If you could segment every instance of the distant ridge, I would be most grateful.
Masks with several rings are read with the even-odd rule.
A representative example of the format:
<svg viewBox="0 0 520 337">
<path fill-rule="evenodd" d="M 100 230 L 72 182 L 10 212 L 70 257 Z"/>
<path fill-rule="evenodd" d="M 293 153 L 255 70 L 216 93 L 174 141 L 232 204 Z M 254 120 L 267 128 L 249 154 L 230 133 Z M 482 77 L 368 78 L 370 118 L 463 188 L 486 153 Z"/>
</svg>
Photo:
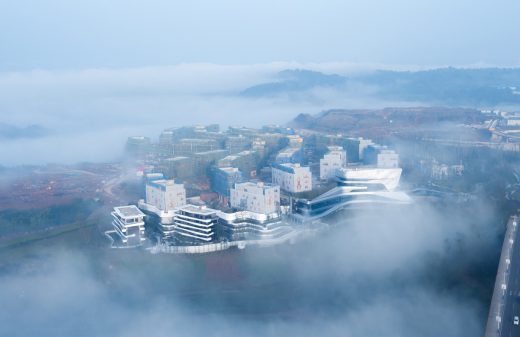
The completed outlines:
<svg viewBox="0 0 520 337">
<path fill-rule="evenodd" d="M 277 74 L 278 81 L 260 84 L 250 87 L 241 92 L 241 96 L 252 97 L 272 96 L 283 93 L 305 91 L 317 87 L 336 87 L 344 85 L 346 81 L 346 78 L 342 76 L 333 74 L 331 75 L 324 74 L 320 72 L 301 69 L 295 69 L 291 70 L 286 70 L 282 71 Z"/>
<path fill-rule="evenodd" d="M 365 130 L 376 130 L 383 127 L 384 132 L 390 132 L 407 128 L 413 128 L 418 129 L 424 127 L 429 127 L 443 122 L 458 123 L 477 124 L 483 121 L 483 117 L 479 110 L 467 108 L 427 107 L 390 107 L 382 109 L 333 109 L 327 110 L 315 115 L 305 114 L 300 114 L 288 124 L 292 127 L 330 132 L 347 132 L 352 134 L 361 133 Z"/>
<path fill-rule="evenodd" d="M 422 71 L 399 71 L 379 70 L 347 77 L 333 74 L 328 74 L 302 69 L 285 70 L 278 73 L 275 81 L 256 85 L 247 88 L 240 93 L 241 96 L 257 98 L 262 97 L 270 97 L 297 93 L 304 94 L 313 89 L 323 87 L 335 90 L 338 94 L 355 98 L 361 95 L 365 98 L 384 100 L 416 102 L 422 102 L 431 105 L 450 105 L 480 107 L 484 106 L 488 107 L 497 106 L 503 104 L 520 105 L 520 68 L 490 68 L 470 69 L 449 67 Z M 371 90 L 359 91 L 359 88 L 368 88 Z"/>
<path fill-rule="evenodd" d="M 49 130 L 39 125 L 31 125 L 24 127 L 20 127 L 13 125 L 4 123 L 0 123 L 0 140 L 16 139 L 25 138 L 38 138 L 46 136 L 49 134 Z"/>
</svg>

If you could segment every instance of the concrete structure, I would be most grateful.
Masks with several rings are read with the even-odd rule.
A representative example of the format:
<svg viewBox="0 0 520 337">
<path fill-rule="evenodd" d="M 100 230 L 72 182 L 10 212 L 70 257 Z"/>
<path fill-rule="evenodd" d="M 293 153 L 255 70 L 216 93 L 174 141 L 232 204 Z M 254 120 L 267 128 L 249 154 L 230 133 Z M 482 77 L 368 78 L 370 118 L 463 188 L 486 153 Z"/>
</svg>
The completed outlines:
<svg viewBox="0 0 520 337">
<path fill-rule="evenodd" d="M 409 204 L 412 202 L 410 198 L 406 193 L 395 190 L 398 186 L 401 173 L 401 168 L 374 168 L 361 166 L 356 168 L 346 168 L 337 170 L 337 177 L 338 185 L 333 189 L 312 200 L 300 199 L 294 200 L 292 218 L 299 222 L 311 221 L 345 209 L 350 209 L 363 207 L 367 207 L 377 209 L 382 206 L 403 205 Z"/>
<path fill-rule="evenodd" d="M 449 165 L 437 162 L 435 159 L 431 164 L 431 177 L 434 179 L 440 180 L 455 176 L 462 176 L 464 172 L 464 165 L 461 164 L 457 165 Z"/>
<path fill-rule="evenodd" d="M 275 161 L 280 164 L 291 163 L 296 163 L 301 164 L 303 161 L 303 149 L 299 147 L 289 147 L 280 151 L 276 157 Z"/>
<path fill-rule="evenodd" d="M 308 191 L 312 190 L 312 175 L 309 167 L 303 167 L 298 164 L 276 164 L 276 163 L 272 165 L 272 181 L 274 185 L 278 185 L 284 191 L 292 193 L 296 193 Z"/>
<path fill-rule="evenodd" d="M 198 176 L 206 176 L 211 165 L 213 165 L 221 159 L 226 157 L 230 153 L 226 150 L 222 149 L 223 150 L 216 150 L 204 152 L 195 153 L 193 157 L 194 157 L 194 161 L 195 165 L 194 166 L 195 174 Z"/>
<path fill-rule="evenodd" d="M 154 180 L 146 184 L 146 194 L 145 199 L 146 203 L 156 208 L 160 211 L 164 211 L 168 212 L 186 204 L 186 191 L 183 184 L 175 184 L 174 180 Z"/>
<path fill-rule="evenodd" d="M 518 115 L 508 115 L 506 116 L 505 117 L 506 123 L 506 127 L 515 128 L 519 127 L 520 125 L 520 116 Z"/>
<path fill-rule="evenodd" d="M 188 179 L 196 176 L 195 163 L 195 158 L 191 157 L 175 157 L 162 160 L 158 168 L 163 172 L 165 176 L 171 179 Z"/>
<path fill-rule="evenodd" d="M 323 180 L 333 179 L 335 177 L 337 169 L 345 167 L 347 162 L 347 158 L 345 150 L 341 147 L 333 146 L 328 147 L 329 151 L 320 161 L 320 179 Z"/>
<path fill-rule="evenodd" d="M 186 205 L 177 209 L 174 219 L 174 230 L 175 242 L 179 244 L 201 244 L 213 241 L 215 234 L 214 229 L 217 222 L 217 211 L 203 206 Z"/>
<path fill-rule="evenodd" d="M 363 139 L 361 136 L 359 139 L 358 137 L 359 145 L 359 160 L 364 160 L 364 157 L 365 149 L 369 146 L 374 144 L 372 140 L 368 139 Z"/>
<path fill-rule="evenodd" d="M 252 212 L 265 214 L 278 213 L 280 205 L 280 187 L 262 183 L 244 182 L 246 183 L 238 183 L 231 189 L 230 196 L 230 201 L 231 207 Z"/>
<path fill-rule="evenodd" d="M 370 145 L 374 144 L 372 140 L 359 137 L 357 138 L 343 138 L 340 142 L 339 138 L 332 142 L 337 142 L 341 144 L 346 150 L 349 162 L 354 163 L 354 162 L 363 161 L 365 149 Z"/>
<path fill-rule="evenodd" d="M 399 155 L 393 150 L 388 149 L 386 146 L 382 146 L 377 144 L 370 144 L 364 149 L 363 162 L 368 165 L 374 165 L 378 167 L 385 168 L 395 168 L 399 167 Z"/>
<path fill-rule="evenodd" d="M 381 190 L 394 191 L 398 186 L 402 170 L 401 168 L 381 168 L 369 166 L 350 166 L 350 167 L 339 169 L 336 173 L 336 178 L 339 185 L 344 186 L 362 187 L 371 190 Z"/>
<path fill-rule="evenodd" d="M 303 139 L 301 136 L 297 135 L 287 135 L 286 137 L 289 141 L 289 147 L 294 148 L 301 148 L 303 144 Z"/>
<path fill-rule="evenodd" d="M 218 225 L 224 239 L 231 241 L 250 240 L 271 240 L 279 238 L 292 232 L 292 228 L 287 222 L 283 221 L 279 214 L 263 214 L 247 211 L 239 211 L 237 212 L 218 212 Z"/>
<path fill-rule="evenodd" d="M 260 160 L 260 156 L 256 152 L 252 151 L 243 151 L 234 155 L 230 155 L 218 161 L 217 166 L 220 167 L 235 167 L 239 169 L 245 177 L 256 177 L 256 168 Z"/>
<path fill-rule="evenodd" d="M 240 152 L 251 149 L 252 141 L 249 137 L 245 137 L 241 135 L 237 136 L 229 136 L 225 141 L 225 147 L 231 155 Z"/>
<path fill-rule="evenodd" d="M 238 168 L 232 167 L 212 167 L 210 171 L 210 175 L 211 187 L 213 191 L 219 194 L 219 196 L 225 197 L 229 197 L 231 188 L 233 188 L 234 184 L 237 183 L 242 182 L 243 179 L 242 174 Z"/>
<path fill-rule="evenodd" d="M 380 151 L 377 155 L 377 166 L 381 168 L 398 168 L 399 166 L 399 155 L 393 150 L 387 150 L 385 149 Z"/>
<path fill-rule="evenodd" d="M 139 208 L 149 215 L 146 224 L 156 228 L 161 240 L 169 240 L 174 235 L 174 228 L 173 221 L 177 208 L 186 205 L 186 192 L 183 184 L 177 184 L 172 180 L 157 180 L 146 183 L 146 194 L 146 200 L 140 200 L 138 204 Z"/>
<path fill-rule="evenodd" d="M 113 218 L 112 225 L 114 229 L 114 233 L 118 236 L 123 245 L 131 247 L 141 245 L 145 240 L 144 215 L 136 206 L 132 205 L 130 206 L 125 206 L 115 207 L 111 214 Z"/>
<path fill-rule="evenodd" d="M 190 139 L 182 139 L 178 142 L 174 144 L 174 156 L 189 156 L 195 154 L 195 153 L 211 151 L 219 149 L 220 147 L 217 141 L 213 139 L 204 139 L 192 138 L 194 139 L 188 138 Z"/>
<path fill-rule="evenodd" d="M 142 136 L 133 136 L 128 138 L 126 143 L 126 147 L 125 149 L 128 154 L 133 157 L 141 158 L 150 152 L 152 147 L 150 138 Z"/>
<path fill-rule="evenodd" d="M 204 126 L 200 125 L 192 126 L 177 127 L 165 129 L 161 134 L 159 138 L 160 143 L 166 144 L 173 144 L 178 142 L 183 139 L 212 138 L 216 138 L 220 139 L 219 134 L 223 135 L 219 133 L 219 128 L 218 124 L 211 124 L 213 125 Z"/>
<path fill-rule="evenodd" d="M 255 138 L 252 143 L 251 150 L 256 152 L 260 154 L 260 156 L 263 156 L 265 154 L 266 148 L 266 141 L 259 138 Z"/>
</svg>

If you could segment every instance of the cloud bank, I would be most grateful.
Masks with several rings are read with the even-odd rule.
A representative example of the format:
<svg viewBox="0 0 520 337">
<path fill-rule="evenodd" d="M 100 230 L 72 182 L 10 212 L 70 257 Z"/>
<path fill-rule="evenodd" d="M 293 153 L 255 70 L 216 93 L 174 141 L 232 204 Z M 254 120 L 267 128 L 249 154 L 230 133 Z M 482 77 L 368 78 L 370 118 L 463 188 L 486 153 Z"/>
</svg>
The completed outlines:
<svg viewBox="0 0 520 337">
<path fill-rule="evenodd" d="M 487 302 L 475 294 L 484 277 L 470 271 L 478 268 L 482 274 L 493 274 L 495 270 L 481 270 L 495 258 L 500 245 L 493 217 L 494 211 L 475 201 L 473 215 L 455 206 L 441 210 L 421 202 L 406 210 L 380 210 L 369 216 L 365 213 L 355 213 L 339 219 L 339 225 L 320 237 L 293 245 L 261 249 L 247 248 L 243 251 L 231 251 L 200 256 L 156 255 L 134 250 L 113 250 L 81 251 L 74 249 L 47 251 L 39 250 L 18 267 L 2 268 L 0 295 L 5 310 L 0 319 L 3 331 L 10 336 L 38 335 L 43 336 L 164 336 L 179 335 L 202 336 L 236 336 L 251 335 L 274 336 L 396 336 L 404 337 L 427 336 L 477 336 L 483 333 L 487 309 Z"/>
<path fill-rule="evenodd" d="M 0 153 L 3 165 L 38 164 L 50 162 L 69 163 L 80 161 L 108 161 L 117 159 L 129 135 L 144 135 L 156 137 L 163 128 L 195 124 L 219 123 L 224 127 L 231 125 L 241 125 L 257 127 L 266 124 L 284 124 L 300 113 L 315 113 L 321 110 L 339 106 L 364 107 L 384 104 L 371 101 L 367 102 L 354 95 L 343 95 L 335 91 L 318 89 L 308 95 L 297 97 L 254 99 L 239 97 L 238 93 L 252 85 L 272 81 L 278 71 L 289 68 L 303 68 L 343 74 L 367 71 L 372 66 L 340 63 L 308 64 L 294 63 L 273 63 L 269 64 L 245 65 L 183 64 L 177 66 L 118 69 L 95 69 L 63 71 L 39 71 L 0 73 L 0 122 L 21 127 L 39 125 L 51 131 L 51 135 L 44 138 L 2 142 Z"/>
</svg>

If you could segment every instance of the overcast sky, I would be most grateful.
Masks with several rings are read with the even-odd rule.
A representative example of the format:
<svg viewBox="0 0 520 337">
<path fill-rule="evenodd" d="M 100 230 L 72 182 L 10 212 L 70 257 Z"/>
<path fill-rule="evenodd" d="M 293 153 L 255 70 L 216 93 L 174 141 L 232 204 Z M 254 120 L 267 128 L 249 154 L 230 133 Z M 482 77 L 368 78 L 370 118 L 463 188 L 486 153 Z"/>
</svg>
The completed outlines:
<svg viewBox="0 0 520 337">
<path fill-rule="evenodd" d="M 382 64 L 431 66 L 440 65 L 473 65 L 477 64 L 507 66 L 520 64 L 520 30 L 517 26 L 520 0 L 391 0 L 291 1 L 268 0 L 256 1 L 224 0 L 219 1 L 121 0 L 0 0 L 0 72 L 36 69 L 78 69 L 98 67 L 134 67 L 172 65 L 182 63 L 205 62 L 225 64 L 246 64 L 279 61 L 314 62 L 356 62 Z"/>
</svg>

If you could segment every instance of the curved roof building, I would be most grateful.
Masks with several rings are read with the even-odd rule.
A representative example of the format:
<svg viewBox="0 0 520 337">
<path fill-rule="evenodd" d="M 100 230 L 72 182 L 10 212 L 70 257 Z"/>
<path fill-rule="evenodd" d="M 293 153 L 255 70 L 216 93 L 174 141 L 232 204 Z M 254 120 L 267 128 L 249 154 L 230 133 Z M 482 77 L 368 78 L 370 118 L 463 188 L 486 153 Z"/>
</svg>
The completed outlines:
<svg viewBox="0 0 520 337">
<path fill-rule="evenodd" d="M 302 199 L 298 199 L 293 202 L 293 214 L 295 220 L 302 221 L 317 219 L 347 208 L 357 208 L 365 206 L 384 205 L 403 205 L 412 203 L 411 198 L 404 192 L 395 190 L 398 186 L 401 174 L 401 168 L 379 168 L 373 167 L 362 166 L 358 167 L 350 167 L 337 170 L 336 177 L 338 183 L 337 187 L 311 200 Z"/>
</svg>

